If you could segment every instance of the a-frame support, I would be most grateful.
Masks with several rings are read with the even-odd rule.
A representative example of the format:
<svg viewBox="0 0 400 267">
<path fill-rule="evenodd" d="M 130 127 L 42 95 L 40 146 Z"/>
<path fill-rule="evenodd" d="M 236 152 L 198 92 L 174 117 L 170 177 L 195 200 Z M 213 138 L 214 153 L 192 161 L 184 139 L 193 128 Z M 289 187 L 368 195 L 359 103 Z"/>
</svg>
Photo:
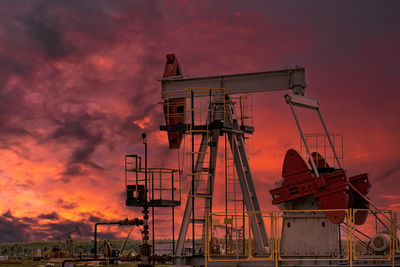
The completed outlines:
<svg viewBox="0 0 400 267">
<path fill-rule="evenodd" d="M 201 244 L 205 244 L 205 231 L 206 231 L 204 221 L 193 221 L 192 215 L 193 213 L 193 202 L 191 198 L 195 197 L 197 193 L 196 189 L 199 183 L 199 176 L 202 171 L 204 171 L 204 162 L 208 145 L 210 148 L 210 158 L 208 170 L 207 188 L 209 191 L 209 195 L 205 196 L 205 200 L 204 219 L 205 221 L 205 215 L 209 212 L 211 212 L 212 202 L 212 194 L 214 189 L 215 173 L 217 156 L 219 135 L 220 135 L 220 129 L 212 129 L 211 132 L 211 137 L 209 140 L 207 132 L 202 134 L 202 139 L 200 144 L 200 148 L 196 162 L 194 174 L 192 179 L 194 179 L 194 193 L 191 188 L 188 195 L 190 196 L 187 200 L 185 210 L 179 235 L 177 243 L 176 252 L 177 255 L 183 255 L 184 251 L 184 244 L 190 222 L 194 223 L 202 223 L 203 225 Z M 202 245 L 202 250 L 204 253 L 204 245 Z"/>
<path fill-rule="evenodd" d="M 223 127 L 211 128 L 211 138 L 209 139 L 207 134 L 203 132 L 198 155 L 194 170 L 192 177 L 193 181 L 194 192 L 190 188 L 189 197 L 187 200 L 184 214 L 176 248 L 176 255 L 184 255 L 184 244 L 190 222 L 195 223 L 203 223 L 203 228 L 201 241 L 203 252 L 205 241 L 205 220 L 207 213 L 211 211 L 217 155 L 218 144 L 218 140 L 221 132 L 227 134 L 231 145 L 231 151 L 233 155 L 237 173 L 247 211 L 260 211 L 260 208 L 251 174 L 249 165 L 244 147 L 243 137 L 243 133 L 240 128 L 236 119 L 233 119 L 233 116 L 224 116 L 229 119 L 223 123 Z M 210 195 L 206 198 L 203 218 L 204 220 L 191 220 L 193 213 L 193 199 L 196 195 L 196 189 L 199 183 L 197 175 L 204 170 L 203 165 L 208 145 L 210 148 L 209 173 L 207 183 L 207 187 L 210 191 Z M 256 249 L 258 255 L 264 255 L 269 254 L 269 246 L 268 237 L 266 232 L 264 222 L 261 213 L 256 213 L 250 217 L 250 222 Z M 233 104 L 228 100 L 230 104 L 226 106 L 231 109 L 232 115 L 234 115 Z M 193 247 L 193 255 L 196 254 Z"/>
<path fill-rule="evenodd" d="M 240 131 L 237 121 L 233 120 L 233 131 L 227 133 L 233 156 L 236 170 L 243 195 L 243 197 L 247 211 L 260 211 L 260 207 L 254 185 L 249 165 L 244 147 L 243 135 L 237 131 Z M 269 254 L 269 243 L 263 219 L 261 213 L 255 213 L 254 216 L 250 216 L 251 223 L 251 227 L 256 248 L 258 255 L 262 255 Z"/>
<path fill-rule="evenodd" d="M 188 197 L 186 204 L 181 226 L 178 238 L 176 249 L 176 255 L 184 255 L 184 244 L 190 221 L 193 210 L 193 204 L 192 199 Z M 208 145 L 208 133 L 202 133 L 202 137 L 201 141 L 198 155 L 195 167 L 195 173 L 199 173 L 202 171 Z M 196 176 L 192 176 L 192 179 L 194 179 L 194 187 L 197 188 L 199 181 Z M 189 196 L 193 196 L 196 192 L 192 192 L 192 187 L 189 191 Z"/>
</svg>

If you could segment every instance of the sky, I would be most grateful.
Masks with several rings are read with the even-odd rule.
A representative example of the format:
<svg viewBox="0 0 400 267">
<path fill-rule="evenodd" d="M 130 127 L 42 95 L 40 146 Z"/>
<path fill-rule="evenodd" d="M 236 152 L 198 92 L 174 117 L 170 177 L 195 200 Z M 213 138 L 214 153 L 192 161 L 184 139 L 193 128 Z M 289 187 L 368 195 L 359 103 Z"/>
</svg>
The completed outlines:
<svg viewBox="0 0 400 267">
<path fill-rule="evenodd" d="M 0 242 L 54 240 L 77 225 L 82 229 L 82 236 L 73 238 L 84 240 L 91 239 L 94 222 L 140 217 L 140 210 L 124 206 L 124 154 L 144 154 L 140 134 L 146 132 L 148 136 L 150 167 L 178 168 L 177 152 L 168 150 L 166 133 L 159 131 L 160 117 L 160 82 L 168 53 L 176 53 L 184 75 L 199 76 L 266 71 L 298 66 L 306 67 L 307 96 L 318 99 L 329 132 L 344 135 L 344 166 L 349 176 L 367 172 L 372 185 L 369 195 L 372 202 L 380 208 L 400 209 L 400 107 L 399 102 L 400 22 L 400 3 L 396 1 L 157 1 L 45 1 L 41 0 L 23 1 L 2 0 L 0 7 Z M 284 92 L 254 94 L 252 100 L 255 132 L 251 139 L 248 153 L 260 203 L 263 209 L 273 209 L 269 192 L 281 177 L 282 159 L 289 148 L 299 148 L 299 135 L 291 113 L 283 98 Z M 322 132 L 315 113 L 299 112 L 305 133 Z M 127 231 L 112 228 L 108 237 L 124 237 Z M 222 186 L 224 180 L 217 178 L 216 186 Z M 184 211 L 178 207 L 176 221 Z M 188 192 L 182 191 L 183 204 Z M 224 209 L 217 202 L 214 209 Z"/>
</svg>

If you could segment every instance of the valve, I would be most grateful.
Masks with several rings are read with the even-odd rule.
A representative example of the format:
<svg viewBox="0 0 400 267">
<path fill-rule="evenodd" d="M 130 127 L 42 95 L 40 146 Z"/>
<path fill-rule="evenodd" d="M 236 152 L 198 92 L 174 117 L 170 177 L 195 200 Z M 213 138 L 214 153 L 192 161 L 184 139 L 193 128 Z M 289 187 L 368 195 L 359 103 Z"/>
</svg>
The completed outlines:
<svg viewBox="0 0 400 267">
<path fill-rule="evenodd" d="M 118 224 L 121 225 L 134 225 L 136 226 L 143 225 L 143 220 L 136 218 L 135 218 L 131 220 L 130 220 L 127 218 L 123 219 L 125 220 L 120 220 Z"/>
</svg>

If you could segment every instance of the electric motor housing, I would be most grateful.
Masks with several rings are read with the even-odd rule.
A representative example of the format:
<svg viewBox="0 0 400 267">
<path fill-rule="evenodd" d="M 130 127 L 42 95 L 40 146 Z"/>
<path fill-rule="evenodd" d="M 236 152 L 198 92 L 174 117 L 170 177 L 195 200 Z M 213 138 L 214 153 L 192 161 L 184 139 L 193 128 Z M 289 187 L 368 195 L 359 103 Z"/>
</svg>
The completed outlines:
<svg viewBox="0 0 400 267">
<path fill-rule="evenodd" d="M 390 250 L 391 239 L 389 234 L 383 233 L 378 233 L 374 236 L 373 236 L 370 242 L 370 246 L 374 251 L 382 253 L 383 252 Z"/>
</svg>

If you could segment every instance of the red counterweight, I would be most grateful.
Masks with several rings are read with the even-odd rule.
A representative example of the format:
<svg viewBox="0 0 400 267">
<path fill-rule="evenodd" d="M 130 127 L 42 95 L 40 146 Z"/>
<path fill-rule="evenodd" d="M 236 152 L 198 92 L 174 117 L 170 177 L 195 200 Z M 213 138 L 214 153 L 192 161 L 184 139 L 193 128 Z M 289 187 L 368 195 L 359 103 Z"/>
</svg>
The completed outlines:
<svg viewBox="0 0 400 267">
<path fill-rule="evenodd" d="M 295 149 L 289 149 L 286 154 L 283 165 L 282 174 L 283 179 L 277 188 L 270 190 L 270 194 L 273 196 L 272 204 L 279 204 L 298 199 L 311 195 L 315 196 L 319 208 L 323 210 L 356 208 L 354 209 L 368 209 L 369 204 L 366 198 L 370 187 L 367 174 L 362 174 L 348 178 L 344 170 L 331 168 L 320 154 L 313 152 L 311 155 L 319 173 L 319 177 L 317 177 L 309 165 Z M 324 213 L 330 221 L 337 224 L 342 222 L 347 214 L 343 211 L 338 211 L 325 211 Z M 368 213 L 363 211 L 358 211 L 355 215 L 355 223 L 359 225 L 364 223 Z"/>
<path fill-rule="evenodd" d="M 163 102 L 163 110 L 165 118 L 166 125 L 172 125 L 185 124 L 185 98 L 178 98 L 176 99 L 168 99 Z M 163 76 L 163 78 L 175 76 L 181 76 L 182 74 L 181 68 L 175 54 L 167 54 L 167 60 Z M 184 133 L 181 131 L 168 131 L 169 149 L 179 149 Z"/>
</svg>

